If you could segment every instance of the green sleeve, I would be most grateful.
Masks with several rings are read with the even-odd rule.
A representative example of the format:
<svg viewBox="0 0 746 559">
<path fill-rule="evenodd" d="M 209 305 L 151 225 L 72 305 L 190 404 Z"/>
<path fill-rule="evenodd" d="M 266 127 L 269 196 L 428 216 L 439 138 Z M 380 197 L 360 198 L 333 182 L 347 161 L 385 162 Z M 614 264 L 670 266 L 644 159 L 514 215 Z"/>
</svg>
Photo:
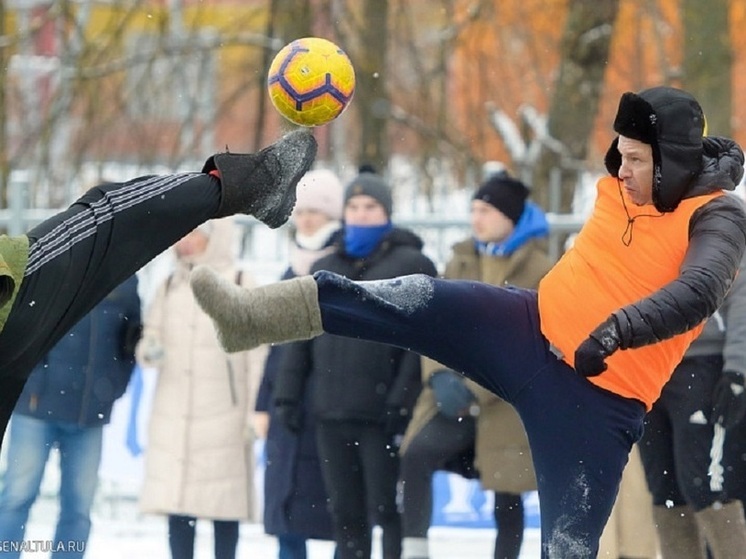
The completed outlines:
<svg viewBox="0 0 746 559">
<path fill-rule="evenodd" d="M 5 235 L 0 235 L 0 330 L 4 327 L 23 278 L 28 259 L 28 250 L 29 244 L 28 239 L 25 235 L 12 237 Z"/>
</svg>

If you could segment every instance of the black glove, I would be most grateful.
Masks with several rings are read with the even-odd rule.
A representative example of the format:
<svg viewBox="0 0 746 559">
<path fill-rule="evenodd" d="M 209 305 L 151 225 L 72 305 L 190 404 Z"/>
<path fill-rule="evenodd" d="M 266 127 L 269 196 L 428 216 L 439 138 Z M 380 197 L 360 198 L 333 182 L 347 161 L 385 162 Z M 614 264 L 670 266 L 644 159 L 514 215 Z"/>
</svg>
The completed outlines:
<svg viewBox="0 0 746 559">
<path fill-rule="evenodd" d="M 713 404 L 710 420 L 711 424 L 719 424 L 726 429 L 730 428 L 738 424 L 743 418 L 746 411 L 746 392 L 744 388 L 744 375 L 731 371 L 724 371 L 721 377 L 715 385 L 712 398 Z"/>
<path fill-rule="evenodd" d="M 385 433 L 391 437 L 395 437 L 398 435 L 403 435 L 406 429 L 410 419 L 409 409 L 403 407 L 392 405 L 387 405 L 384 410 L 382 419 Z"/>
<path fill-rule="evenodd" d="M 284 426 L 292 433 L 297 434 L 301 431 L 303 424 L 303 415 L 301 407 L 297 401 L 291 400 L 277 400 L 275 403 L 275 415 Z"/>
<path fill-rule="evenodd" d="M 461 375 L 450 369 L 443 368 L 436 371 L 432 374 L 428 382 L 435 395 L 438 410 L 446 416 L 455 418 L 467 415 L 470 407 L 476 400 L 475 396 L 465 384 Z"/>
<path fill-rule="evenodd" d="M 612 317 L 603 323 L 590 334 L 588 338 L 579 345 L 575 353 L 575 369 L 577 373 L 585 377 L 591 377 L 599 375 L 607 369 L 607 365 L 604 360 L 620 347 L 620 338 L 619 329 L 617 325 L 616 318 Z"/>
</svg>

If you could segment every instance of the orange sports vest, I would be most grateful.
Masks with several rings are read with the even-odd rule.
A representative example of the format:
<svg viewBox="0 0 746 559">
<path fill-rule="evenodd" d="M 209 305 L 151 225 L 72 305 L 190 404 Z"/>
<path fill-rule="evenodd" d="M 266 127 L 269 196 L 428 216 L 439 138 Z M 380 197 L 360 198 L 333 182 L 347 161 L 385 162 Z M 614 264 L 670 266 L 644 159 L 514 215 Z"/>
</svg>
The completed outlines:
<svg viewBox="0 0 746 559">
<path fill-rule="evenodd" d="M 573 367 L 575 350 L 602 321 L 619 308 L 643 299 L 678 277 L 688 246 L 689 221 L 695 210 L 723 192 L 684 199 L 674 212 L 660 214 L 653 205 L 635 206 L 612 176 L 600 180 L 597 185 L 597 197 L 593 213 L 577 236 L 572 248 L 568 250 L 541 282 L 538 291 L 542 333 L 561 353 L 564 361 Z M 691 330 L 664 341 L 635 349 L 618 350 L 605 360 L 609 368 L 599 376 L 588 378 L 592 383 L 624 397 L 637 399 L 650 408 L 690 344 L 701 331 L 703 324 Z M 635 219 L 627 233 L 628 247 L 622 240 L 629 223 L 620 196 L 624 196 L 630 216 Z"/>
</svg>

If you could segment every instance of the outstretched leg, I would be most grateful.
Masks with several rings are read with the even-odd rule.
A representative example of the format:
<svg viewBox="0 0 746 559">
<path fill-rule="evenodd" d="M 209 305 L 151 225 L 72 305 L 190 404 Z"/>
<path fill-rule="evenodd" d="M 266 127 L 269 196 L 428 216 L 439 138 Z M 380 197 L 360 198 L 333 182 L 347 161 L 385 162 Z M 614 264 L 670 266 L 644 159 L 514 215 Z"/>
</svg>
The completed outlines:
<svg viewBox="0 0 746 559">
<path fill-rule="evenodd" d="M 355 282 L 334 273 L 322 271 L 315 274 L 247 290 L 234 285 L 206 267 L 198 267 L 192 274 L 191 282 L 197 302 L 212 317 L 224 348 L 230 352 L 246 350 L 261 344 L 312 338 L 323 332 L 398 346 L 430 357 L 468 376 L 508 401 L 527 382 L 532 372 L 543 366 L 549 354 L 547 345 L 538 328 L 538 316 L 531 308 L 537 294 L 529 290 L 496 287 L 477 282 L 436 279 L 420 274 L 379 281 Z"/>
<path fill-rule="evenodd" d="M 271 227 L 278 227 L 287 220 L 294 204 L 296 183 L 310 167 L 316 154 L 316 142 L 307 131 L 295 131 L 255 154 L 217 154 L 207 161 L 204 172 L 138 178 L 129 182 L 105 184 L 91 189 L 68 209 L 41 224 L 29 232 L 28 258 L 23 277 L 0 335 L 0 433 L 4 432 L 9 417 L 30 371 L 38 359 L 51 348 L 62 335 L 115 287 L 149 261 L 206 220 L 235 213 L 254 215 Z"/>
</svg>

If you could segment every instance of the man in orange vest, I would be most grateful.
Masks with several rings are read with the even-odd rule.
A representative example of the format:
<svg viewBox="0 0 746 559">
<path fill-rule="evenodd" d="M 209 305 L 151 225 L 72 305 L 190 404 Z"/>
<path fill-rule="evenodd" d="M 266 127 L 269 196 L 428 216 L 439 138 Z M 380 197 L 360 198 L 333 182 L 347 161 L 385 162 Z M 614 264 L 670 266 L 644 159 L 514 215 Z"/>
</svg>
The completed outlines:
<svg viewBox="0 0 746 559">
<path fill-rule="evenodd" d="M 641 437 L 644 417 L 706 319 L 717 310 L 734 279 L 746 244 L 746 216 L 741 201 L 724 191 L 733 190 L 743 175 L 744 152 L 732 139 L 704 137 L 704 115 L 698 102 L 687 92 L 666 86 L 622 95 L 613 128 L 620 135 L 612 142 L 605 161 L 610 176 L 599 179 L 594 210 L 573 244 L 542 281 L 537 291 L 414 275 L 376 282 L 354 282 L 328 271 L 246 291 L 220 279 L 207 268 L 196 269 L 191 280 L 197 298 L 213 318 L 225 348 L 235 352 L 262 343 L 312 337 L 324 332 L 407 347 L 460 372 L 515 406 L 525 426 L 531 446 L 540 495 L 543 558 L 596 558 L 599 537 L 608 517 L 631 446 Z M 743 379 L 739 377 L 724 398 L 743 398 Z"/>
</svg>

